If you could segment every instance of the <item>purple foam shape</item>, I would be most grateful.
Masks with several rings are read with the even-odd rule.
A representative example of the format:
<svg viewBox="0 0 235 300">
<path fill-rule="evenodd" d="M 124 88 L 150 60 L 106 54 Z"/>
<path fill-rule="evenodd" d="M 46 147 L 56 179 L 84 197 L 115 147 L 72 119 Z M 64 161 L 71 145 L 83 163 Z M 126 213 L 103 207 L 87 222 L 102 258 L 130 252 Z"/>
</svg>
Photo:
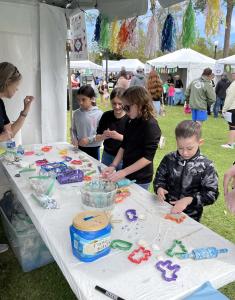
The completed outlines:
<svg viewBox="0 0 235 300">
<path fill-rule="evenodd" d="M 125 214 L 128 220 L 132 222 L 132 221 L 136 221 L 138 218 L 137 214 L 135 209 L 130 209 L 126 210 Z M 129 216 L 131 215 L 132 217 Z"/>
<path fill-rule="evenodd" d="M 171 260 L 168 260 L 164 261 L 160 261 L 156 264 L 156 268 L 162 273 L 162 276 L 164 280 L 170 282 L 170 281 L 174 281 L 176 280 L 178 276 L 175 274 L 180 270 L 180 266 L 176 264 L 174 265 L 172 265 L 172 261 Z M 166 270 L 172 271 L 171 277 L 167 277 L 166 272 Z"/>
<path fill-rule="evenodd" d="M 84 174 L 81 170 L 77 169 L 78 170 L 67 170 L 61 173 L 57 176 L 57 179 L 60 184 L 64 184 L 71 183 L 79 182 L 83 181 L 84 175 Z"/>
</svg>

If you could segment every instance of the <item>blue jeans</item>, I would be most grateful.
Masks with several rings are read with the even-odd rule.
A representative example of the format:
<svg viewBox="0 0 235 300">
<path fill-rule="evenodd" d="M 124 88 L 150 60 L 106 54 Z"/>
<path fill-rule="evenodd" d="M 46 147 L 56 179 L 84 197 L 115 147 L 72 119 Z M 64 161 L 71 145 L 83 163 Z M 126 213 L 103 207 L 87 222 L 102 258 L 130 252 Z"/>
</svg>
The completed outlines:
<svg viewBox="0 0 235 300">
<path fill-rule="evenodd" d="M 139 186 L 146 190 L 148 190 L 150 183 L 145 183 L 141 184 L 138 184 Z"/>
<path fill-rule="evenodd" d="M 104 150 L 102 155 L 102 159 L 101 162 L 107 166 L 109 166 L 113 161 L 115 157 L 115 156 L 112 155 L 108 153 Z M 121 170 L 122 168 L 122 160 L 117 167 L 116 170 Z"/>
<path fill-rule="evenodd" d="M 174 96 L 168 96 L 168 104 L 169 106 L 174 105 Z"/>
<path fill-rule="evenodd" d="M 217 96 L 216 98 L 216 102 L 215 102 L 213 110 L 214 116 L 214 118 L 218 118 L 218 114 L 220 110 L 221 110 L 224 103 L 224 99 L 222 99 Z"/>
<path fill-rule="evenodd" d="M 161 102 L 159 101 L 153 101 L 153 104 L 158 116 L 160 115 L 161 106 Z"/>
</svg>

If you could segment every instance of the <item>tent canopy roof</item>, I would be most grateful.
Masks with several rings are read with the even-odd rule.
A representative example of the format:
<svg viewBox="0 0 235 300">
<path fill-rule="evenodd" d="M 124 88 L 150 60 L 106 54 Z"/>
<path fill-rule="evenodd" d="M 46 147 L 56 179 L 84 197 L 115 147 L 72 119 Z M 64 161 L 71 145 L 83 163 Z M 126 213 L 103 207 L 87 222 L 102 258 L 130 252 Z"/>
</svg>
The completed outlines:
<svg viewBox="0 0 235 300">
<path fill-rule="evenodd" d="M 206 66 L 211 66 L 215 65 L 215 60 L 207 56 L 188 48 L 184 48 L 157 58 L 152 60 L 147 61 L 147 63 L 153 66 L 158 67 L 164 67 L 173 68 L 177 67 L 182 68 L 188 68 L 190 65 L 195 64 Z"/>
<path fill-rule="evenodd" d="M 228 64 L 235 65 L 235 55 L 234 55 L 221 59 L 217 60 L 217 63 L 222 64 Z"/>
<path fill-rule="evenodd" d="M 83 60 L 85 61 L 70 61 L 70 68 L 83 69 L 98 70 L 102 70 L 102 66 L 99 65 L 92 62 L 88 60 Z"/>
<path fill-rule="evenodd" d="M 142 67 L 144 70 L 145 66 L 139 59 L 122 59 L 118 61 L 114 61 L 110 60 L 108 62 L 108 71 L 111 72 L 119 72 L 123 66 L 126 70 L 127 71 L 135 72 L 138 67 Z M 102 61 L 103 67 L 104 70 L 106 66 L 106 61 L 104 60 Z"/>
</svg>

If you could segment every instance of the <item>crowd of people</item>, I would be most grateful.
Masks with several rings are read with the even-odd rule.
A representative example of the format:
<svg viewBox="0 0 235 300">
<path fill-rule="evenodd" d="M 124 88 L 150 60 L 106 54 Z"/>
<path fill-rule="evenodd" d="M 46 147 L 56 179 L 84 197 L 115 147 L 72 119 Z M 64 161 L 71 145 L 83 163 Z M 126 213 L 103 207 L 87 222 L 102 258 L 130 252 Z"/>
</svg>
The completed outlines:
<svg viewBox="0 0 235 300">
<path fill-rule="evenodd" d="M 129 81 L 125 69 L 121 70 L 115 87 L 109 97 L 113 109 L 104 113 L 96 106 L 96 95 L 94 89 L 89 85 L 81 86 L 76 93 L 80 108 L 74 111 L 71 130 L 72 144 L 96 159 L 100 161 L 100 146 L 103 141 L 104 149 L 101 160 L 106 166 L 101 174 L 110 181 L 116 182 L 124 178 L 135 180 L 138 185 L 147 191 L 153 178 L 153 187 L 159 201 L 166 201 L 172 205 L 171 213 L 176 214 L 184 212 L 194 219 L 199 222 L 205 205 L 212 205 L 218 197 L 218 176 L 212 161 L 200 153 L 200 146 L 203 142 L 201 135 L 201 128 L 203 123 L 207 118 L 207 104 L 214 104 L 215 118 L 218 118 L 218 111 L 228 112 L 231 117 L 228 121 L 230 133 L 228 145 L 232 145 L 235 139 L 235 80 L 231 85 L 224 73 L 214 90 L 212 83 L 212 70 L 208 68 L 204 70 L 201 77 L 191 82 L 185 93 L 186 99 L 192 110 L 192 120 L 186 120 L 179 123 L 175 129 L 175 134 L 177 149 L 164 157 L 160 163 L 154 177 L 153 161 L 161 136 L 161 131 L 156 117 L 161 114 L 161 107 L 164 103 L 164 96 L 170 106 L 175 89 L 183 89 L 183 83 L 179 76 L 169 75 L 167 81 L 163 83 L 156 71 L 152 69 L 147 79 L 142 68 L 138 68 L 136 73 Z M 12 98 L 18 89 L 22 76 L 16 67 L 9 63 L 0 63 L 0 141 L 7 141 L 12 138 L 23 125 L 33 100 L 33 96 L 26 96 L 24 100 L 24 108 L 20 113 L 19 118 L 12 124 L 8 118 L 2 98 Z M 224 176 L 224 193 L 226 198 L 229 194 L 228 185 L 231 178 L 235 178 L 235 165 Z M 106 82 L 100 82 L 99 95 L 105 97 L 105 93 L 110 93 Z M 6 245 L 0 245 L 0 252 L 6 250 Z"/>
</svg>

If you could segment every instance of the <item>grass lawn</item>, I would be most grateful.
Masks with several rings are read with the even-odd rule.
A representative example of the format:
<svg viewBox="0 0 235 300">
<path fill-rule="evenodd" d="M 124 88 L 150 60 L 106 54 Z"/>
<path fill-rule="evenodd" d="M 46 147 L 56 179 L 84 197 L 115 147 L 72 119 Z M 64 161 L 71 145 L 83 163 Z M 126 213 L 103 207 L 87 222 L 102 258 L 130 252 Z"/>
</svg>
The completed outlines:
<svg viewBox="0 0 235 300">
<path fill-rule="evenodd" d="M 11 250 L 0 255 L 0 300 L 19 300 L 23 299 L 38 300 L 44 299 L 71 300 L 76 299 L 56 263 L 51 264 L 40 269 L 27 273 L 23 273 L 20 268 L 18 263 Z M 234 243 L 235 243 L 235 218 L 228 213 L 224 205 L 224 200 L 222 186 L 223 175 L 226 169 L 230 167 L 235 158 L 235 150 L 221 148 L 220 145 L 226 142 L 227 134 L 227 126 L 223 119 L 220 118 L 216 120 L 211 117 L 203 126 L 203 136 L 205 143 L 201 148 L 202 152 L 214 161 L 216 167 L 219 174 L 220 182 L 220 196 L 215 205 L 205 208 L 202 220 L 202 223 Z M 164 149 L 157 151 L 154 161 L 155 169 L 165 154 L 175 149 L 174 129 L 177 123 L 186 118 L 181 107 L 174 107 L 172 108 L 167 108 L 167 113 L 166 117 L 159 118 L 159 123 L 163 134 L 166 138 L 166 145 Z M 235 300 L 235 281 L 220 290 L 230 299 Z M 6 241 L 1 225 L 0 226 L 0 242 Z M 100 106 L 104 110 L 108 109 Z"/>
</svg>

